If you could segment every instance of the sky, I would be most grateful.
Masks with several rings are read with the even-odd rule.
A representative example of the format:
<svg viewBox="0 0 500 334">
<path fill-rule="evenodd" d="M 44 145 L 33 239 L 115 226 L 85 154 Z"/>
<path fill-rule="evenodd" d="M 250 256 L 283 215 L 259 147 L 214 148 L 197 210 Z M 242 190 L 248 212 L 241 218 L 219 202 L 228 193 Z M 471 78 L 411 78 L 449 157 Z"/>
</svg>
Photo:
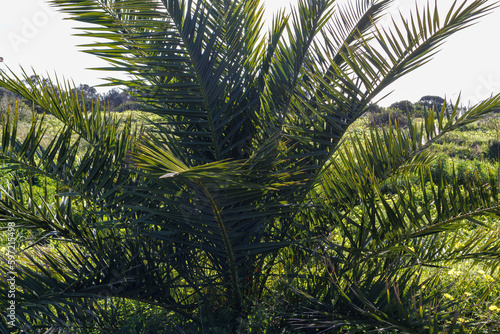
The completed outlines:
<svg viewBox="0 0 500 334">
<path fill-rule="evenodd" d="M 105 82 L 101 78 L 113 74 L 89 69 L 106 65 L 106 62 L 94 56 L 82 52 L 83 48 L 76 45 L 93 42 L 85 37 L 73 36 L 79 32 L 73 28 L 82 24 L 71 20 L 48 5 L 46 0 L 0 0 L 0 55 L 4 60 L 4 64 L 0 63 L 0 69 L 5 69 L 6 65 L 18 73 L 20 66 L 30 73 L 34 70 L 41 75 L 49 74 L 73 80 L 77 84 L 99 85 Z M 425 95 L 437 95 L 455 101 L 460 94 L 464 104 L 474 104 L 500 91 L 500 7 L 491 14 L 482 18 L 474 25 L 449 38 L 431 62 L 400 79 L 380 94 L 379 98 L 389 93 L 391 94 L 378 103 L 383 106 L 387 106 L 394 102 L 404 100 L 415 102 Z M 393 15 L 406 14 L 411 8 L 424 6 L 428 0 L 394 0 L 394 4 L 388 12 Z M 266 16 L 269 22 L 273 12 L 282 7 L 287 7 L 294 4 L 297 0 L 265 0 Z M 439 8 L 443 10 L 450 7 L 454 0 L 437 0 Z M 383 24 L 389 24 L 389 19 L 384 19 Z M 98 91 L 106 91 L 104 87 Z"/>
</svg>

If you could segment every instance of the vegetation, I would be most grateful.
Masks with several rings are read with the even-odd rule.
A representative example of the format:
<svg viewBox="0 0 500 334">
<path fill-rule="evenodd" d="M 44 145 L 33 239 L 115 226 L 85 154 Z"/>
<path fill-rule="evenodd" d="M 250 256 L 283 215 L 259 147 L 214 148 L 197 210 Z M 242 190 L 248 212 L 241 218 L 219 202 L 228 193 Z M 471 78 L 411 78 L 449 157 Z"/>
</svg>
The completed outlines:
<svg viewBox="0 0 500 334">
<path fill-rule="evenodd" d="M 73 94 L 78 98 L 81 105 L 84 101 L 86 109 L 91 109 L 91 105 L 98 103 L 110 111 L 121 111 L 133 110 L 141 106 L 140 104 L 134 96 L 134 92 L 125 88 L 113 88 L 104 93 L 99 94 L 94 86 L 93 88 L 87 84 L 80 84 L 80 85 L 72 89 Z M 40 77 L 41 76 L 35 74 L 30 76 L 29 80 L 31 83 L 32 89 L 38 89 L 38 86 L 44 85 L 49 87 L 54 90 L 56 95 L 59 95 L 59 87 L 49 79 Z M 12 102 L 16 100 L 26 103 L 31 103 L 22 96 L 9 91 L 3 88 L 0 88 L 0 97 L 4 100 L 8 100 Z M 37 105 L 36 109 L 38 112 L 42 112 Z M 15 110 L 11 105 L 9 110 Z M 7 110 L 5 104 L 2 109 Z M 50 110 L 44 110 L 44 112 L 50 112 Z M 24 82 L 28 85 L 28 81 Z"/>
<path fill-rule="evenodd" d="M 500 108 L 500 94 L 465 111 L 442 101 L 442 109 L 430 108 L 418 119 L 407 118 L 405 129 L 396 121 L 370 128 L 360 124 L 365 113 L 378 110 L 371 103 L 383 89 L 403 75 L 425 63 L 448 36 L 475 22 L 494 7 L 485 0 L 456 3 L 442 19 L 434 8 L 419 9 L 403 24 L 388 30 L 376 29 L 378 20 L 391 4 L 391 0 L 346 2 L 302 0 L 290 16 L 278 12 L 267 36 L 261 36 L 263 10 L 258 1 L 52 0 L 53 4 L 77 20 L 93 24 L 83 34 L 99 40 L 88 51 L 110 61 L 113 70 L 125 70 L 135 77 L 131 81 L 110 80 L 128 87 L 138 100 L 145 123 L 138 125 L 137 115 L 112 113 L 72 85 L 49 79 L 40 84 L 37 77 L 0 72 L 0 86 L 30 101 L 36 110 L 26 132 L 20 134 L 18 112 L 3 114 L 0 143 L 0 219 L 7 232 L 15 223 L 17 252 L 14 265 L 7 259 L 0 266 L 4 278 L 16 271 L 15 320 L 9 318 L 10 297 L 0 299 L 0 331 L 95 333 L 189 333 L 382 332 L 386 333 L 491 332 L 500 328 L 498 312 L 500 238 L 498 184 L 494 162 L 485 162 L 482 172 L 463 174 L 438 153 L 449 137 Z M 9 281 L 0 281 L 1 293 L 9 291 Z"/>
</svg>

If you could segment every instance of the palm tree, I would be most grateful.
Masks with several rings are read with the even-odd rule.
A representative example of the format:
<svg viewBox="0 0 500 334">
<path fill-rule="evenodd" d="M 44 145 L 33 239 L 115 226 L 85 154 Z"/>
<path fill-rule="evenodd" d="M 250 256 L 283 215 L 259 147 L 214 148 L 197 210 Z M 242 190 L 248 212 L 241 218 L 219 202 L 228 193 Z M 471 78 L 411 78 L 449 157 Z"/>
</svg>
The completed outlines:
<svg viewBox="0 0 500 334">
<path fill-rule="evenodd" d="M 376 25 L 392 0 L 361 0 L 340 4 L 332 0 L 301 0 L 291 14 L 276 13 L 269 34 L 262 36 L 263 8 L 259 1 L 103 0 L 51 0 L 53 4 L 79 21 L 92 24 L 82 34 L 100 40 L 88 46 L 88 52 L 110 61 L 109 70 L 129 72 L 131 80 L 109 79 L 111 83 L 127 85 L 146 106 L 144 112 L 161 116 L 161 121 L 147 121 L 140 127 L 103 111 L 100 105 L 80 103 L 73 86 L 54 79 L 50 85 L 36 86 L 29 76 L 1 73 L 1 87 L 14 91 L 64 124 L 49 144 L 44 144 L 45 116 L 35 116 L 27 136 L 17 139 L 15 118 L 3 120 L 0 159 L 4 177 L 0 202 L 0 218 L 31 234 L 31 238 L 17 254 L 16 326 L 29 331 L 74 328 L 104 321 L 101 312 L 106 304 L 99 301 L 123 298 L 171 310 L 206 328 L 226 320 L 228 331 L 235 332 L 256 304 L 264 300 L 278 277 L 294 291 L 311 296 L 302 304 L 336 316 L 322 325 L 333 328 L 346 320 L 361 328 L 428 328 L 429 312 L 435 314 L 433 326 L 445 326 L 451 312 L 440 306 L 432 310 L 432 297 L 426 296 L 426 315 L 410 318 L 391 314 L 406 306 L 382 301 L 386 286 L 406 284 L 405 295 L 414 296 L 423 283 L 418 280 L 423 267 L 444 260 L 474 259 L 486 262 L 499 256 L 498 240 L 473 234 L 459 247 L 448 243 L 466 224 L 462 220 L 499 212 L 496 182 L 487 188 L 476 180 L 466 184 L 437 182 L 417 207 L 412 188 L 402 187 L 391 200 L 381 194 L 380 185 L 418 170 L 425 186 L 432 157 L 427 147 L 446 133 L 500 108 L 500 95 L 483 102 L 461 115 L 430 112 L 425 122 L 415 123 L 405 132 L 396 125 L 394 130 L 372 131 L 358 138 L 346 132 L 388 85 L 430 60 L 444 39 L 474 22 L 494 8 L 485 0 L 455 3 L 443 20 L 431 7 L 418 11 L 389 31 Z M 307 317 L 296 318 L 297 325 L 315 330 Z M 304 269 L 318 277 L 318 286 L 303 278 Z M 4 311 L 0 329 L 7 331 L 9 319 Z M 338 279 L 331 280 L 331 271 L 340 269 Z M 5 311 L 10 300 L 2 298 L 0 306 Z M 1 272 L 13 271 L 6 261 Z M 1 281 L 2 291 L 8 291 L 8 282 Z M 323 306 L 328 299 L 336 301 L 329 307 Z M 20 182 L 20 175 L 28 175 L 27 182 Z"/>
</svg>

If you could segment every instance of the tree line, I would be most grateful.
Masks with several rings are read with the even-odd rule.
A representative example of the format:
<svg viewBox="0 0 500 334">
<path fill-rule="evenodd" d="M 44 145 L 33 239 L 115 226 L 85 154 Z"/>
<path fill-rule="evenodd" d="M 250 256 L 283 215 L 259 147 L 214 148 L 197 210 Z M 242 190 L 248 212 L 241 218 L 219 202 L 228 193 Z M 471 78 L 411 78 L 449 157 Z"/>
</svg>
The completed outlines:
<svg viewBox="0 0 500 334">
<path fill-rule="evenodd" d="M 133 89 L 127 88 L 119 88 L 115 87 L 105 92 L 99 93 L 95 87 L 87 84 L 80 84 L 70 91 L 79 101 L 81 106 L 85 105 L 86 110 L 92 109 L 92 105 L 98 104 L 103 109 L 107 111 L 123 112 L 129 110 L 136 110 L 140 108 L 140 104 Z M 30 88 L 35 91 L 42 85 L 54 91 L 57 96 L 60 96 L 59 88 L 49 80 L 33 74 L 30 78 Z M 17 100 L 25 103 L 29 105 L 28 101 L 22 96 L 7 90 L 4 88 L 0 88 L 0 99 L 2 101 L 2 106 L 11 105 Z M 44 112 L 39 107 L 35 106 L 36 112 Z M 7 109 L 2 107 L 1 109 Z"/>
</svg>

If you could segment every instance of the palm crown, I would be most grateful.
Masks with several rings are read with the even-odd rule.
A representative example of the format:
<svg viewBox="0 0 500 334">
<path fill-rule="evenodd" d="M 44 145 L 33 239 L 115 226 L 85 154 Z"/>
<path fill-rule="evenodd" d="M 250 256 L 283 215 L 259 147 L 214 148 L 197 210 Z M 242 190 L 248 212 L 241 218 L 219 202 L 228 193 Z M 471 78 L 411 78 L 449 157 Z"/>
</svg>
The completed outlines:
<svg viewBox="0 0 500 334">
<path fill-rule="evenodd" d="M 132 75 L 129 80 L 110 79 L 111 83 L 132 87 L 147 112 L 161 116 L 137 129 L 129 119 L 120 120 L 95 103 L 88 110 L 72 92 L 71 85 L 56 81 L 38 86 L 26 76 L 1 73 L 1 86 L 20 94 L 64 123 L 52 142 L 43 146 L 44 118 L 36 116 L 26 137 L 17 139 L 15 118 L 3 122 L 0 157 L 3 174 L 10 175 L 23 171 L 57 184 L 57 195 L 35 191 L 32 183 L 23 186 L 13 177 L 5 177 L 0 204 L 0 219 L 32 231 L 38 240 L 20 253 L 18 325 L 25 329 L 83 322 L 83 309 L 99 314 L 97 299 L 115 297 L 135 300 L 175 311 L 195 321 L 202 319 L 202 309 L 213 315 L 234 314 L 232 319 L 249 313 L 249 301 L 261 300 L 277 274 L 310 302 L 334 315 L 325 325 L 333 328 L 348 318 L 367 328 L 427 328 L 430 317 L 397 303 L 380 299 L 388 285 L 400 285 L 402 293 L 414 296 L 423 283 L 417 280 L 422 266 L 448 259 L 494 260 L 498 255 L 498 243 L 493 235 L 480 237 L 481 229 L 460 247 L 449 242 L 469 218 L 498 212 L 497 185 L 484 186 L 474 179 L 465 184 L 437 182 L 419 206 L 410 187 L 401 187 L 390 200 L 381 193 L 380 185 L 396 174 L 403 179 L 412 172 L 420 173 L 423 187 L 428 183 L 426 169 L 433 157 L 426 148 L 444 134 L 499 108 L 500 96 L 496 96 L 459 115 L 457 107 L 444 106 L 441 113 L 430 112 L 423 122 L 412 123 L 406 132 L 399 128 L 346 135 L 348 128 L 389 84 L 428 61 L 447 37 L 469 25 L 493 8 L 486 0 L 455 3 L 443 19 L 431 8 L 422 9 L 388 31 L 376 22 L 393 1 L 361 0 L 339 4 L 332 0 L 301 0 L 291 14 L 276 13 L 268 35 L 262 36 L 263 8 L 259 1 L 103 0 L 53 0 L 52 4 L 81 22 L 91 23 L 82 34 L 100 40 L 87 46 L 89 52 L 109 61 L 109 71 L 124 71 Z M 311 266 L 316 266 L 322 292 L 314 291 L 300 277 Z M 447 307 L 434 311 L 449 320 Z M 307 259 L 312 257 L 321 260 L 312 265 Z M 302 326 L 308 320 L 301 318 L 295 322 Z M 397 317 L 399 311 L 412 315 Z"/>
</svg>

